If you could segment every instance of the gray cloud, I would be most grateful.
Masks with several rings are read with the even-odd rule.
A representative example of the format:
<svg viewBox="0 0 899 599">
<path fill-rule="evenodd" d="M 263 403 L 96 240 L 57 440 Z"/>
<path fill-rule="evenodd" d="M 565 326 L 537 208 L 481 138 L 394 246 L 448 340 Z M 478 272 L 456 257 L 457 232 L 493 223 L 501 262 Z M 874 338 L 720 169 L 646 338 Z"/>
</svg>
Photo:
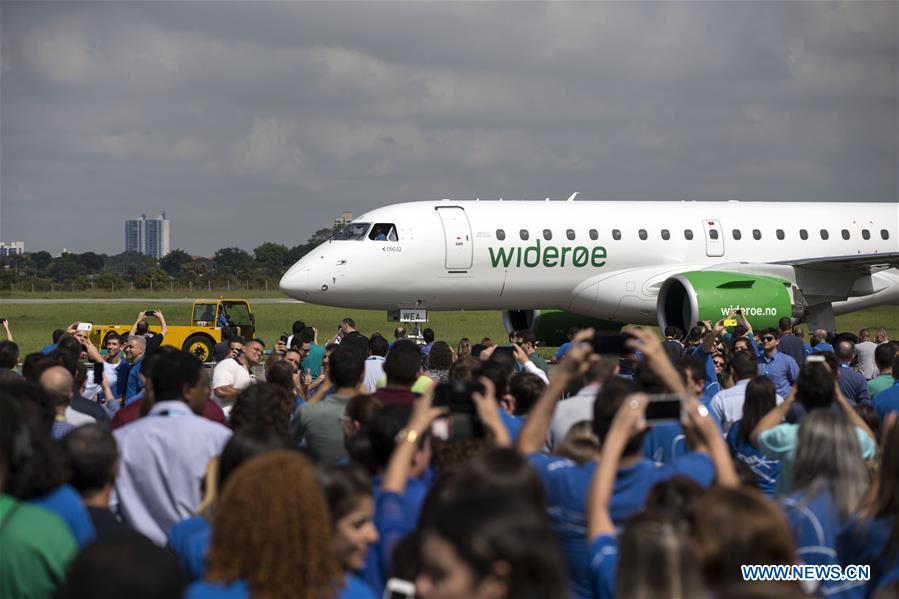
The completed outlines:
<svg viewBox="0 0 899 599">
<path fill-rule="evenodd" d="M 120 252 L 123 218 L 166 210 L 172 220 L 172 245 L 203 255 L 229 244 L 251 249 L 266 240 L 296 245 L 342 210 L 362 211 L 391 202 L 446 197 L 565 197 L 576 190 L 591 198 L 897 201 L 898 8 L 895 2 L 567 3 L 499 3 L 3 2 L 2 11 L 2 85 L 0 89 L 0 232 L 4 240 L 24 239 L 28 249 Z"/>
</svg>

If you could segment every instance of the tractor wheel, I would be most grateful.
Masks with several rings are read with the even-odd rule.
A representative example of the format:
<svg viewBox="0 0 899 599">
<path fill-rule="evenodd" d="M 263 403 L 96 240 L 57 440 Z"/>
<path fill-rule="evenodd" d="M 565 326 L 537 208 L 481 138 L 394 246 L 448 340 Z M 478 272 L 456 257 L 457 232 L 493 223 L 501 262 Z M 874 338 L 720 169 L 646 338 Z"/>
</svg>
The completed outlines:
<svg viewBox="0 0 899 599">
<path fill-rule="evenodd" d="M 190 353 L 198 358 L 204 363 L 212 359 L 213 346 L 213 341 L 208 336 L 200 334 L 195 334 L 188 337 L 182 346 L 182 350 Z"/>
</svg>

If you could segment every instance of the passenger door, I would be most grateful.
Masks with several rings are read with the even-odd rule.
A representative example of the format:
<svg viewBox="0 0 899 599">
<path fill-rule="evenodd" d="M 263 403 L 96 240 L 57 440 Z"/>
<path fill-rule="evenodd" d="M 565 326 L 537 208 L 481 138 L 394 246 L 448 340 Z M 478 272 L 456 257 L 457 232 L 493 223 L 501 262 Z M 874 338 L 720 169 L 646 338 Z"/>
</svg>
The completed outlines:
<svg viewBox="0 0 899 599">
<path fill-rule="evenodd" d="M 460 207 L 447 206 L 435 208 L 442 223 L 445 239 L 445 269 L 452 271 L 464 271 L 471 268 L 473 260 L 473 248 L 470 225 L 464 209 Z"/>
</svg>

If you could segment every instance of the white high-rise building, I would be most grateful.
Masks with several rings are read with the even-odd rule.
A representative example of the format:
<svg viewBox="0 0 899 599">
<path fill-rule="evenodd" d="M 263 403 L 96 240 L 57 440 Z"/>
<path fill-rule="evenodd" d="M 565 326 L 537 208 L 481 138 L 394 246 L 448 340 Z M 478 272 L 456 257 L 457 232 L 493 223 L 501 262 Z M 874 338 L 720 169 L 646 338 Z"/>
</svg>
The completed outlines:
<svg viewBox="0 0 899 599">
<path fill-rule="evenodd" d="M 4 242 L 0 241 L 0 256 L 20 255 L 24 254 L 24 242 L 22 241 Z"/>
<path fill-rule="evenodd" d="M 125 221 L 125 251 L 136 251 L 157 259 L 161 258 L 170 252 L 170 225 L 164 211 L 159 217 L 148 219 L 144 213 L 139 219 L 129 219 Z"/>
</svg>

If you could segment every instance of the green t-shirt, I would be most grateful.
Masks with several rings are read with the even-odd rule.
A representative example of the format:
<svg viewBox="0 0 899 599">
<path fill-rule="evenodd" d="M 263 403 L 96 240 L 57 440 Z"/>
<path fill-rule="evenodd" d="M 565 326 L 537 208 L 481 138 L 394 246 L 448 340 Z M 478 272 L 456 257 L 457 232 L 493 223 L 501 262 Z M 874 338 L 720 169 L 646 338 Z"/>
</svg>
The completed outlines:
<svg viewBox="0 0 899 599">
<path fill-rule="evenodd" d="M 311 375 L 312 379 L 316 379 L 320 376 L 322 363 L 325 353 L 325 349 L 321 346 L 314 343 L 310 343 L 310 349 L 308 354 L 301 363 L 302 368 Z"/>
<path fill-rule="evenodd" d="M 28 503 L 18 501 L 7 495 L 0 495 L 0 597 L 52 598 L 64 580 L 68 564 L 77 552 L 77 544 L 68 527 L 56 514 Z"/>
<path fill-rule="evenodd" d="M 868 382 L 868 389 L 871 400 L 880 392 L 892 386 L 895 380 L 891 374 L 881 374 Z"/>
</svg>

